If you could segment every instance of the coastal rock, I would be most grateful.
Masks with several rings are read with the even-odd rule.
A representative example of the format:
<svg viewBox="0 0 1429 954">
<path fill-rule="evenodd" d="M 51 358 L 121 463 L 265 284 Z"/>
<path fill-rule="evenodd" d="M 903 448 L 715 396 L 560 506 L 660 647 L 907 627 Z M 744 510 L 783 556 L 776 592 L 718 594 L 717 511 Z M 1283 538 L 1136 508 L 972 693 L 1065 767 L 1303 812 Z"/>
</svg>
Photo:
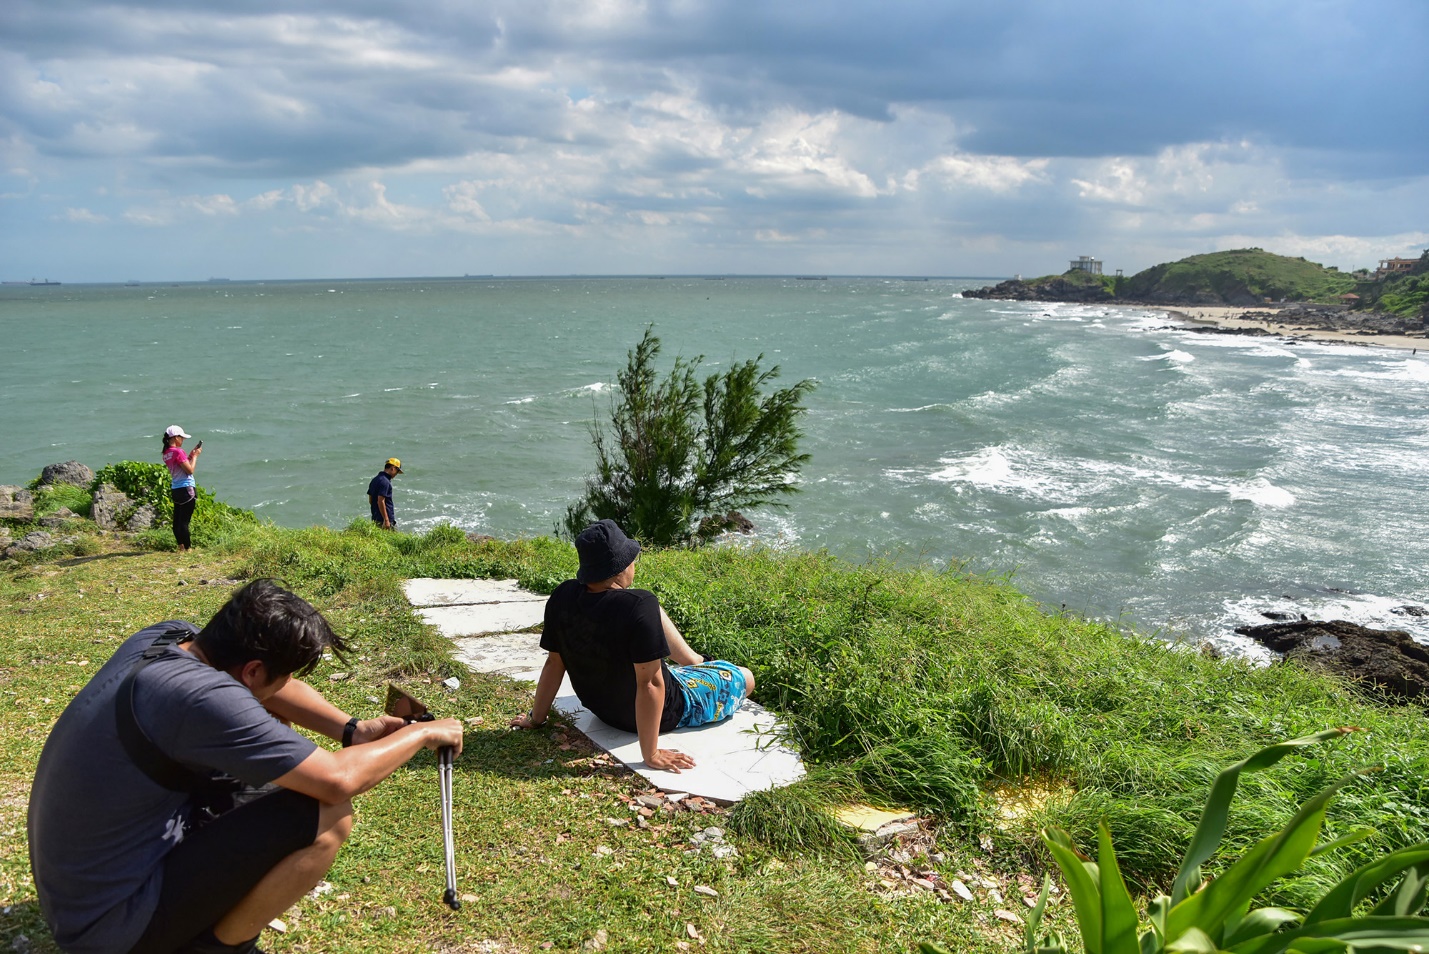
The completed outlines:
<svg viewBox="0 0 1429 954">
<path fill-rule="evenodd" d="M 105 483 L 95 490 L 91 512 L 92 519 L 101 529 L 138 531 L 151 528 L 157 516 L 151 504 L 136 502 L 111 484 Z"/>
<path fill-rule="evenodd" d="M 755 532 L 755 524 L 738 511 L 730 511 L 722 515 L 716 514 L 705 518 L 701 521 L 698 532 L 699 537 L 708 537 L 723 532 L 736 532 L 744 534 L 749 534 Z"/>
<path fill-rule="evenodd" d="M 54 512 L 38 520 L 39 525 L 48 528 L 56 528 L 62 526 L 70 520 L 75 519 L 79 516 L 66 507 L 62 507 Z"/>
<path fill-rule="evenodd" d="M 1236 632 L 1253 638 L 1289 659 L 1298 659 L 1324 668 L 1354 681 L 1361 687 L 1397 702 L 1429 703 L 1429 648 L 1416 642 L 1404 631 L 1371 629 L 1345 621 L 1318 621 L 1302 619 L 1298 621 L 1238 627 Z"/>
<path fill-rule="evenodd" d="M 1049 301 L 1078 303 L 1089 302 L 1112 302 L 1115 296 L 1102 285 L 1075 283 L 1058 276 L 1044 281 L 1031 282 L 1015 279 L 1002 282 L 994 286 L 961 292 L 964 298 L 1027 301 Z"/>
<path fill-rule="evenodd" d="M 1407 605 L 1394 608 L 1390 611 L 1397 615 L 1401 615 L 1415 617 L 1422 617 L 1429 616 L 1429 607 L 1413 605 Z"/>
<path fill-rule="evenodd" d="M 18 486 L 8 485 L 0 485 L 0 519 L 29 520 L 33 518 L 33 497 L 30 491 Z"/>
<path fill-rule="evenodd" d="M 3 556 L 10 558 L 47 549 L 54 545 L 54 540 L 49 533 L 42 531 L 35 531 L 27 534 L 6 549 Z"/>
<path fill-rule="evenodd" d="M 37 484 L 38 487 L 44 487 L 56 483 L 66 483 L 83 488 L 88 488 L 94 480 L 94 473 L 90 468 L 78 461 L 71 460 L 65 462 L 53 464 L 44 467 Z"/>
</svg>

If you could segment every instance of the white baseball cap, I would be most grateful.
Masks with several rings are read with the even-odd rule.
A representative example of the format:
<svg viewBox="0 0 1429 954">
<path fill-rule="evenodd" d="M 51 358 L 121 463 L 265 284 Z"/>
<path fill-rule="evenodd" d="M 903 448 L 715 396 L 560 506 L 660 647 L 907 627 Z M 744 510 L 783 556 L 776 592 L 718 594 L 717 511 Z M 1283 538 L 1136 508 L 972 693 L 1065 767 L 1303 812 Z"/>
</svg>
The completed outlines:
<svg viewBox="0 0 1429 954">
<path fill-rule="evenodd" d="M 191 438 L 191 435 L 187 433 L 178 425 L 171 425 L 165 430 L 165 437 L 181 437 L 185 439 Z"/>
</svg>

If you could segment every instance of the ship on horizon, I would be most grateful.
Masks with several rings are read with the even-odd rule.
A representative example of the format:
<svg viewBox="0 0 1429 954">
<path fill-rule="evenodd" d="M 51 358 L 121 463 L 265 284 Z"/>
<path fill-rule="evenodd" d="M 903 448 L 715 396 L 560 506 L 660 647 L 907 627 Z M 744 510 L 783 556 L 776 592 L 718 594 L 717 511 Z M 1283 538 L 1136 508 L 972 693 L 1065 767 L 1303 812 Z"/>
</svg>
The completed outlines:
<svg viewBox="0 0 1429 954">
<path fill-rule="evenodd" d="M 6 285 L 25 285 L 34 286 L 57 285 L 63 284 L 60 282 L 47 279 L 39 280 L 33 278 L 27 281 L 23 280 L 7 280 L 0 283 Z"/>
</svg>

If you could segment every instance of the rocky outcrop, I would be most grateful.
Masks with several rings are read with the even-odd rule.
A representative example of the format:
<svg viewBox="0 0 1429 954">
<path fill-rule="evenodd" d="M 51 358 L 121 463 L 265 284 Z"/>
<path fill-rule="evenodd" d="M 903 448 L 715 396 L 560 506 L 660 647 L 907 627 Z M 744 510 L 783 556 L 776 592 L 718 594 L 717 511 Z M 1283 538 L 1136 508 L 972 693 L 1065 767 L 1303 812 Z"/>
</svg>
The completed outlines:
<svg viewBox="0 0 1429 954">
<path fill-rule="evenodd" d="M 36 487 L 44 487 L 56 483 L 66 483 L 86 489 L 93 483 L 94 477 L 93 471 L 81 462 L 73 460 L 44 466 Z"/>
<path fill-rule="evenodd" d="M 27 534 L 4 550 L 4 556 L 10 558 L 47 549 L 55 545 L 53 537 L 49 533 L 42 531 L 36 531 Z"/>
<path fill-rule="evenodd" d="M 1053 278 L 1031 282 L 1016 279 L 1005 281 L 993 286 L 961 292 L 964 298 L 1083 303 L 1112 302 L 1116 297 L 1102 285 L 1070 281 L 1063 277 L 1057 276 Z"/>
<path fill-rule="evenodd" d="M 717 514 L 706 517 L 700 523 L 697 534 L 701 538 L 707 538 L 725 532 L 736 532 L 744 534 L 749 534 L 755 532 L 755 525 L 740 512 L 732 510 L 722 515 Z"/>
<path fill-rule="evenodd" d="M 1394 701 L 1429 704 L 1429 648 L 1416 642 L 1404 631 L 1371 629 L 1344 621 L 1313 621 L 1302 617 L 1299 621 L 1240 627 L 1235 632 L 1253 638 L 1289 659 L 1296 659 L 1327 669 L 1353 681 L 1361 687 Z"/>
<path fill-rule="evenodd" d="M 105 483 L 95 490 L 91 511 L 91 517 L 100 529 L 137 531 L 151 528 L 157 517 L 151 504 L 136 502 L 111 484 Z"/>
<path fill-rule="evenodd" d="M 33 497 L 30 491 L 18 486 L 8 485 L 0 485 L 0 519 L 29 520 L 33 518 Z"/>
<path fill-rule="evenodd" d="M 66 507 L 62 507 L 52 513 L 35 521 L 41 526 L 47 528 L 55 528 L 64 526 L 68 521 L 78 519 L 79 515 L 75 513 Z"/>
</svg>

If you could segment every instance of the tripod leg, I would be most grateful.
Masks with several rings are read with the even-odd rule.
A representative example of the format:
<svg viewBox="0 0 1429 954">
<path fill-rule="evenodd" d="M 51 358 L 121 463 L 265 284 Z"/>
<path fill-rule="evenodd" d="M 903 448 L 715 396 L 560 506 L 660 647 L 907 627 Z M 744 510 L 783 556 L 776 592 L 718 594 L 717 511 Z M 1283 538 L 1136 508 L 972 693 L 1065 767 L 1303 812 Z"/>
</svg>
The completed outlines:
<svg viewBox="0 0 1429 954">
<path fill-rule="evenodd" d="M 443 747 L 438 754 L 442 807 L 442 815 L 446 876 L 446 885 L 444 901 L 452 910 L 460 910 L 461 903 L 456 894 L 456 886 L 453 821 L 453 796 L 452 787 L 454 750 L 450 747 Z"/>
</svg>

